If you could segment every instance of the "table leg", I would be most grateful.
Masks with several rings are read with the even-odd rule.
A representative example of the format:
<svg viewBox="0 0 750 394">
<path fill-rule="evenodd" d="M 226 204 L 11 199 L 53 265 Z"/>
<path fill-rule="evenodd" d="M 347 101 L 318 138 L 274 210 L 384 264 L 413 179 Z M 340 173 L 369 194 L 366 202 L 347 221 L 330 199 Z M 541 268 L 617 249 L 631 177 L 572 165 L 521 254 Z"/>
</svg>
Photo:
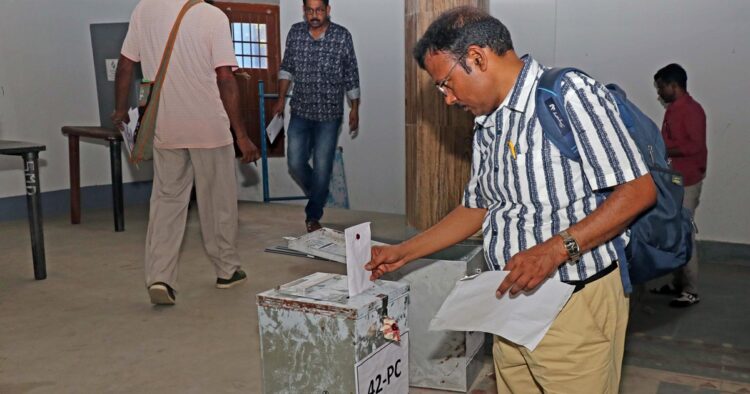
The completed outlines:
<svg viewBox="0 0 750 394">
<path fill-rule="evenodd" d="M 122 173 L 121 146 L 121 141 L 117 140 L 110 140 L 111 178 L 112 176 L 113 209 L 114 211 L 115 231 L 118 232 L 124 231 L 124 201 L 123 196 Z"/>
<path fill-rule="evenodd" d="M 34 274 L 36 280 L 41 280 L 46 278 L 46 267 L 44 247 L 44 241 L 42 225 L 42 214 L 38 165 L 38 152 L 28 152 L 23 154 L 26 186 L 27 204 L 30 228 L 33 260 Z"/>
<path fill-rule="evenodd" d="M 68 135 L 69 149 L 69 161 L 70 183 L 70 206 L 71 224 L 79 224 L 81 220 L 80 181 L 79 136 L 75 135 Z"/>
</svg>

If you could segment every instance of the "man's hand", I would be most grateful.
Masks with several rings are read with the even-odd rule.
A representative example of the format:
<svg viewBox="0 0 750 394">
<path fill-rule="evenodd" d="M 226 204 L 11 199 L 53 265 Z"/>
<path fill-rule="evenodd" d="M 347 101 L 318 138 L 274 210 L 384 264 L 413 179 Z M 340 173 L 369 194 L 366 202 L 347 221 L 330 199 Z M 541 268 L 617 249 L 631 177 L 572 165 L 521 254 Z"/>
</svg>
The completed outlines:
<svg viewBox="0 0 750 394">
<path fill-rule="evenodd" d="M 258 149 L 250 139 L 246 136 L 243 138 L 238 138 L 237 143 L 239 147 L 242 154 L 241 160 L 243 163 L 256 162 L 260 157 L 260 153 Z"/>
<path fill-rule="evenodd" d="M 365 265 L 365 269 L 371 272 L 370 280 L 376 280 L 386 273 L 397 270 L 408 262 L 400 245 L 393 246 L 376 246 L 371 249 L 371 261 Z"/>
<path fill-rule="evenodd" d="M 273 107 L 273 113 L 272 111 L 274 117 L 280 114 L 283 118 L 285 106 L 285 100 L 281 99 L 279 99 Z"/>
<path fill-rule="evenodd" d="M 358 110 L 354 109 L 353 108 L 350 112 L 349 117 L 349 124 L 350 136 L 353 138 L 357 136 L 358 135 L 359 121 Z"/>
<path fill-rule="evenodd" d="M 505 267 L 508 274 L 497 290 L 496 295 L 499 298 L 509 290 L 511 295 L 515 295 L 522 291 L 530 291 L 536 288 L 553 274 L 556 269 L 566 259 L 566 253 L 562 244 L 562 240 L 558 237 L 554 237 L 549 240 L 524 251 L 518 253 L 512 257 Z"/>
<path fill-rule="evenodd" d="M 123 128 L 123 123 L 129 123 L 130 119 L 127 111 L 120 111 L 114 110 L 110 117 L 115 127 L 119 128 Z"/>
</svg>

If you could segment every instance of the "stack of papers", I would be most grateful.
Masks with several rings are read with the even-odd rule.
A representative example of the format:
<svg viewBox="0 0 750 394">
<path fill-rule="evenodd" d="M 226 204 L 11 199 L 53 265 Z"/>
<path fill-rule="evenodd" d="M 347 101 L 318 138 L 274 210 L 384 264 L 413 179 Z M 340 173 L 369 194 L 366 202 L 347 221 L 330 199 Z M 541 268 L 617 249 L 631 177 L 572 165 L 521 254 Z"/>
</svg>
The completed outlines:
<svg viewBox="0 0 750 394">
<path fill-rule="evenodd" d="M 131 155 L 135 147 L 135 132 L 139 119 L 139 112 L 137 108 L 131 108 L 128 112 L 129 118 L 129 122 L 124 124 L 124 122 L 120 125 L 116 125 L 123 137 L 123 140 L 128 153 Z"/>
</svg>

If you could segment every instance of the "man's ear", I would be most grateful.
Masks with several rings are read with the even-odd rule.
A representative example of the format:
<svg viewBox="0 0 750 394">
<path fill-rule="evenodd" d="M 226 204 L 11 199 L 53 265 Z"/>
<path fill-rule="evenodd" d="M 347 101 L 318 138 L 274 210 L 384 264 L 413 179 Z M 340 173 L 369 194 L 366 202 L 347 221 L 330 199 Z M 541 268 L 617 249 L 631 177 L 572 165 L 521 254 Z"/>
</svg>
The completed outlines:
<svg viewBox="0 0 750 394">
<path fill-rule="evenodd" d="M 487 70 L 488 64 L 489 59 L 487 55 L 487 48 L 483 48 L 479 46 L 475 45 L 471 45 L 468 49 L 467 54 L 467 62 L 472 68 L 476 68 L 483 72 Z"/>
</svg>

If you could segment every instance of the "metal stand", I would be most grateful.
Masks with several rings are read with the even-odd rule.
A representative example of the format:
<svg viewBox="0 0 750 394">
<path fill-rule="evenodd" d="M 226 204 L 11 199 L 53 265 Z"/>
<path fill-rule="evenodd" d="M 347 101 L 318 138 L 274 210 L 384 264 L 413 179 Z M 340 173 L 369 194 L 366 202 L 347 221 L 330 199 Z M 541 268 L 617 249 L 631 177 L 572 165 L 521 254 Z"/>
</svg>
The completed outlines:
<svg viewBox="0 0 750 394">
<path fill-rule="evenodd" d="M 123 193 L 122 174 L 121 151 L 121 140 L 110 140 L 109 143 L 111 166 L 113 204 L 115 231 L 120 232 L 124 231 L 124 208 Z"/>
<path fill-rule="evenodd" d="M 26 185 L 27 203 L 32 249 L 34 276 L 36 280 L 42 280 L 46 278 L 46 267 L 44 247 L 44 241 L 42 225 L 42 212 L 40 192 L 40 186 L 38 164 L 38 152 L 23 152 L 24 168 Z"/>
<path fill-rule="evenodd" d="M 266 128 L 265 109 L 265 101 L 271 99 L 279 99 L 279 94 L 265 94 L 264 87 L 264 81 L 260 80 L 258 83 L 259 101 L 261 154 L 262 168 L 263 202 L 267 203 L 273 201 L 305 200 L 309 198 L 306 196 L 293 196 L 271 197 L 270 192 L 268 168 L 268 156 L 267 137 L 265 132 Z"/>
</svg>

